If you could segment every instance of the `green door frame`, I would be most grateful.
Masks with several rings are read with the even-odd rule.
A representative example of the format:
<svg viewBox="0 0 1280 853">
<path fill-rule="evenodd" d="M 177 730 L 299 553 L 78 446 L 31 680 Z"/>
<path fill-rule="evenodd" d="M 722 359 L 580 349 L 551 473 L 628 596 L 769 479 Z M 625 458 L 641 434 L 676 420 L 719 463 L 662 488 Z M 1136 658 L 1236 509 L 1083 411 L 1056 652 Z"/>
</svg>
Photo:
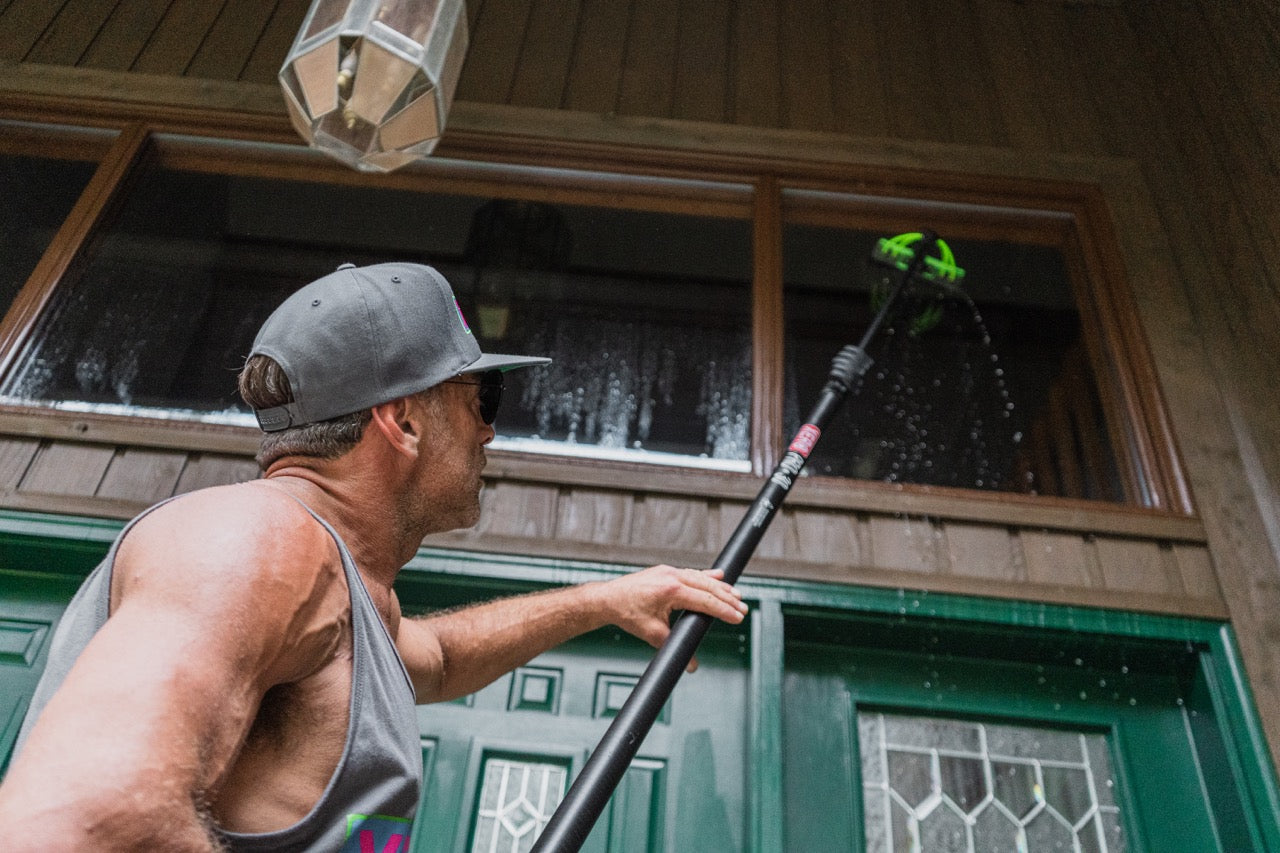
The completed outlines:
<svg viewBox="0 0 1280 853">
<path fill-rule="evenodd" d="M 1208 620 L 895 589 L 832 585 L 746 576 L 739 584 L 752 609 L 749 620 L 750 704 L 748 712 L 747 849 L 764 853 L 784 852 L 783 701 L 785 646 L 790 625 L 815 612 L 838 614 L 855 629 L 888 622 L 909 626 L 942 625 L 979 634 L 1036 637 L 1044 633 L 1193 650 L 1199 663 L 1192 700 L 1206 708 L 1198 723 L 1216 732 L 1221 770 L 1207 787 L 1233 786 L 1253 850 L 1280 853 L 1280 788 L 1230 624 Z M 66 598 L 104 553 L 123 525 L 120 521 L 0 510 L 0 600 Z M 409 564 L 397 587 L 408 612 L 489 596 L 610 578 L 633 567 L 610 564 L 508 556 L 423 548 Z M 11 732 L 0 745 L 0 756 L 8 757 Z M 33 670 L 42 667 L 44 651 L 32 663 Z"/>
</svg>

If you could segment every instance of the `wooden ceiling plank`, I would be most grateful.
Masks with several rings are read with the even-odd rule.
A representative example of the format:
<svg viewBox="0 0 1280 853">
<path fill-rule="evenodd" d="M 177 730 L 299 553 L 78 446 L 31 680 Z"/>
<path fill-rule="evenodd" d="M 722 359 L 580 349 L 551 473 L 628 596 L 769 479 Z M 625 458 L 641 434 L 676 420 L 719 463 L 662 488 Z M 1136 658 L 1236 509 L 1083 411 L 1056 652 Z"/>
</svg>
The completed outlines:
<svg viewBox="0 0 1280 853">
<path fill-rule="evenodd" d="M 117 0 L 67 0 L 56 17 L 45 30 L 26 58 L 26 61 L 76 66 L 114 10 Z"/>
<path fill-rule="evenodd" d="M 0 15 L 0 57 L 9 62 L 24 61 L 69 0 L 14 0 Z"/>
<path fill-rule="evenodd" d="M 226 0 L 221 12 L 212 24 L 184 72 L 185 76 L 204 79 L 239 80 L 250 58 L 254 47 L 263 32 L 275 6 L 258 0 Z"/>
<path fill-rule="evenodd" d="M 583 0 L 573 51 L 561 107 L 565 109 L 604 114 L 616 113 L 622 76 L 623 59 L 631 14 L 631 3 L 620 0 Z"/>
<path fill-rule="evenodd" d="M 144 74 L 167 75 L 177 77 L 183 76 L 224 5 L 223 0 L 174 0 L 163 17 L 161 22 L 132 66 L 131 71 Z"/>
<path fill-rule="evenodd" d="M 239 76 L 239 81 L 269 86 L 278 86 L 277 76 L 298 32 L 310 4 L 309 0 L 279 0 L 265 26 Z"/>
<path fill-rule="evenodd" d="M 173 0 L 125 0 L 117 5 L 79 61 L 81 67 L 123 72 L 128 71 L 136 61 L 163 18 Z"/>
</svg>

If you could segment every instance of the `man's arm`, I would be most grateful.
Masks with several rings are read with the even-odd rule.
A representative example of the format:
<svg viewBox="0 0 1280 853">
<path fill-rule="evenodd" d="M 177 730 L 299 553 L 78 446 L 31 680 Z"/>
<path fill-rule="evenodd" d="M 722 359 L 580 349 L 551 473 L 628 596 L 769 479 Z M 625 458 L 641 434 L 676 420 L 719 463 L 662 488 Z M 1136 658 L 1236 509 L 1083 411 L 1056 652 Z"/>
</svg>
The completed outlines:
<svg viewBox="0 0 1280 853">
<path fill-rule="evenodd" d="M 41 715 L 0 790 L 0 826 L 4 827 L 5 849 L 132 850 L 215 850 L 204 810 L 234 760 L 255 717 L 261 696 L 272 684 L 296 678 L 317 665 L 338 636 L 327 637 L 317 610 L 315 569 L 308 580 L 291 574 L 286 540 L 314 559 L 323 542 L 282 528 L 278 505 L 247 489 L 231 503 L 201 494 L 166 505 L 138 524 L 121 545 L 112 582 L 117 594 L 111 617 L 91 641 Z"/>
<path fill-rule="evenodd" d="M 658 647 L 670 632 L 670 614 L 677 610 L 694 610 L 737 625 L 747 610 L 737 589 L 721 581 L 719 573 L 657 566 L 617 578 L 505 599 L 419 619 L 403 619 L 400 624 L 397 645 L 412 678 L 419 703 L 443 701 L 472 693 L 541 653 L 579 635 L 612 623 Z"/>
</svg>

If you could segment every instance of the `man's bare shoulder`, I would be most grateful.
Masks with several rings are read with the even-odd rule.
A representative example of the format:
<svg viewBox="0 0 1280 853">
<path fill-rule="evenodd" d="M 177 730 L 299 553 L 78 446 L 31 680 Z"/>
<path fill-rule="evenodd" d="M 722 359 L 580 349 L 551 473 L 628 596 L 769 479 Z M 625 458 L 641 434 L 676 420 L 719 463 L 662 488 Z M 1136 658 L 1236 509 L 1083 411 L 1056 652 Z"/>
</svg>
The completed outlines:
<svg viewBox="0 0 1280 853">
<path fill-rule="evenodd" d="M 333 539 L 298 501 L 279 490 L 256 482 L 214 487 L 187 494 L 157 508 L 137 522 L 121 544 L 120 558 L 126 561 L 141 554 L 150 557 L 169 555 L 200 565 L 223 565 L 231 572 L 270 567 L 282 563 L 313 564 L 317 558 L 336 553 Z"/>
<path fill-rule="evenodd" d="M 278 489 L 259 482 L 216 487 L 188 494 L 157 508 L 137 522 L 122 542 L 116 559 L 113 598 L 124 598 L 157 585 L 202 596 L 215 594 L 230 606 L 245 593 L 269 606 L 295 609 L 338 585 L 345 590 L 339 554 L 333 539 L 299 502 Z"/>
</svg>

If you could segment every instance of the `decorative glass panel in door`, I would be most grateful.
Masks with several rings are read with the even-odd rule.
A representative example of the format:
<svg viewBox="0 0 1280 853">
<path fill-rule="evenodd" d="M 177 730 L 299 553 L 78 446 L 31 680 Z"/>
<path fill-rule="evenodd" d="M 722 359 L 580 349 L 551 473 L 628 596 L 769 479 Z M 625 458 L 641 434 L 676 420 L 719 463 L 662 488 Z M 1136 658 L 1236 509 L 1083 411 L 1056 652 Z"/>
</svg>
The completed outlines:
<svg viewBox="0 0 1280 853">
<path fill-rule="evenodd" d="M 783 765 L 786 849 L 811 852 L 932 853 L 1163 853 L 1167 850 L 1230 853 L 1258 849 L 1223 741 L 1202 650 L 1192 643 L 1169 643 L 998 625 L 998 603 L 984 602 L 989 623 L 879 617 L 794 616 L 788 625 L 783 696 Z"/>
<path fill-rule="evenodd" d="M 868 853 L 892 853 L 909 850 L 924 853 L 1019 853 L 1040 850 L 1079 851 L 1083 853 L 1124 853 L 1127 847 L 1113 791 L 1115 784 L 1105 734 L 867 711 L 857 714 L 862 773 L 865 835 Z"/>
<path fill-rule="evenodd" d="M 546 825 L 567 789 L 567 768 L 564 763 L 529 760 L 511 756 L 487 755 L 484 760 L 481 772 L 482 780 L 471 847 L 472 853 L 523 853 L 531 849 L 534 842 Z"/>
</svg>

